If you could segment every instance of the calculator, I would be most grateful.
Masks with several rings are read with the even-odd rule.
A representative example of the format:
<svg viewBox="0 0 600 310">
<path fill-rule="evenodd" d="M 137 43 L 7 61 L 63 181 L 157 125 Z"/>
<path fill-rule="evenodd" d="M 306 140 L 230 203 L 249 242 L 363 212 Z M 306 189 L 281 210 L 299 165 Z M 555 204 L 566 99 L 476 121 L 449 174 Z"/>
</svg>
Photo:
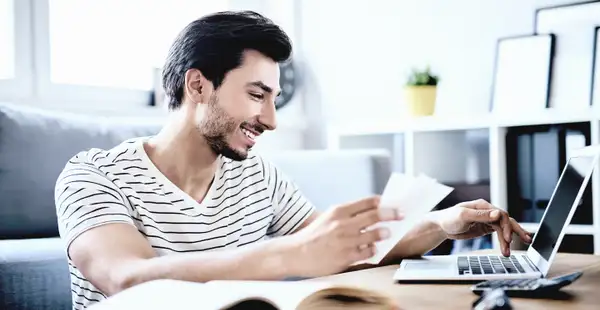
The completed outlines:
<svg viewBox="0 0 600 310">
<path fill-rule="evenodd" d="M 573 273 L 564 275 L 549 279 L 547 278 L 522 279 L 502 280 L 498 279 L 494 280 L 489 280 L 475 284 L 471 288 L 472 292 L 478 295 L 491 290 L 501 288 L 508 296 L 521 297 L 545 296 L 549 294 L 555 293 L 563 287 L 572 283 L 582 276 L 582 272 L 575 272 Z"/>
</svg>

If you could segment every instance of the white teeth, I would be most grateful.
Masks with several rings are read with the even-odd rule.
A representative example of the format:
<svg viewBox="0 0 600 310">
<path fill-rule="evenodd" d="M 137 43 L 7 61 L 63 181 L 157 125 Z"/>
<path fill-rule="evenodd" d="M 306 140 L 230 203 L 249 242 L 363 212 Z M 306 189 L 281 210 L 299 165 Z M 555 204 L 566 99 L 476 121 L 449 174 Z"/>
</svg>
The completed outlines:
<svg viewBox="0 0 600 310">
<path fill-rule="evenodd" d="M 255 139 L 255 135 L 251 132 L 243 128 L 241 129 L 244 134 L 249 138 L 253 140 Z"/>
</svg>

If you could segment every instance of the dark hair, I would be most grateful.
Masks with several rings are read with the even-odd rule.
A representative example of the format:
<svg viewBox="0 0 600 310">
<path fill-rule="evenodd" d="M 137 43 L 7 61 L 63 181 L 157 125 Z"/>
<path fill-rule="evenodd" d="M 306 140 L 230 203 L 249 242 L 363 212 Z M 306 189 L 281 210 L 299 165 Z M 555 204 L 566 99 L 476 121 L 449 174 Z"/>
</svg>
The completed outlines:
<svg viewBox="0 0 600 310">
<path fill-rule="evenodd" d="M 248 49 L 255 50 L 278 62 L 286 61 L 292 53 L 292 47 L 290 39 L 283 30 L 269 19 L 255 12 L 249 11 L 225 11 L 204 16 L 188 24 L 178 35 L 170 48 L 162 73 L 163 85 L 169 104 L 169 109 L 177 109 L 181 106 L 186 71 L 192 68 L 200 70 L 205 77 L 212 82 L 216 90 L 221 85 L 226 73 L 240 66 L 242 61 L 243 52 Z"/>
</svg>

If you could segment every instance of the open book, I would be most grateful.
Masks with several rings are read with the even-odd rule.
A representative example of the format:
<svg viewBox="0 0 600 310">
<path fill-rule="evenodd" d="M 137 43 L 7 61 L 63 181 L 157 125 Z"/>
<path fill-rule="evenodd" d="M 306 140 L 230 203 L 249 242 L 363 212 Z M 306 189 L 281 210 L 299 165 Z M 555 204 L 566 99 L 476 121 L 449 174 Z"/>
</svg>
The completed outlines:
<svg viewBox="0 0 600 310">
<path fill-rule="evenodd" d="M 343 309 L 347 310 L 356 309 L 372 310 L 379 309 L 399 309 L 391 298 L 379 293 L 361 288 L 349 286 L 341 286 L 324 282 L 302 281 L 211 281 L 204 284 L 174 280 L 157 280 L 138 285 L 117 294 L 88 308 L 94 310 L 102 310 L 141 309 L 145 310 L 164 309 L 240 310 L 244 309 L 269 310 L 279 309 L 283 310 L 294 309 L 302 310 L 323 309 Z"/>
</svg>

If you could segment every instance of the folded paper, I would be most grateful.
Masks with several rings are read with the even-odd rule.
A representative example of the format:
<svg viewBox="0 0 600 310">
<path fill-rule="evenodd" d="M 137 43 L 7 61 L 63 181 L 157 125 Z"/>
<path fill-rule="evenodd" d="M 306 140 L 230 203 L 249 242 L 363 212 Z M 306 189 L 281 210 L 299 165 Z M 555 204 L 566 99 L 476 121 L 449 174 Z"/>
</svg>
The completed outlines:
<svg viewBox="0 0 600 310">
<path fill-rule="evenodd" d="M 453 188 L 443 184 L 439 183 L 435 180 L 427 176 L 422 174 L 417 177 L 413 177 L 398 173 L 393 173 L 388 182 L 381 197 L 380 207 L 392 208 L 396 208 L 404 214 L 403 220 L 380 223 L 369 228 L 370 229 L 385 227 L 390 230 L 390 238 L 375 243 L 376 249 L 376 254 L 369 259 L 355 263 L 357 264 L 379 264 L 384 257 L 398 244 L 407 233 L 424 221 L 428 213 L 448 195 L 452 192 Z"/>
</svg>

